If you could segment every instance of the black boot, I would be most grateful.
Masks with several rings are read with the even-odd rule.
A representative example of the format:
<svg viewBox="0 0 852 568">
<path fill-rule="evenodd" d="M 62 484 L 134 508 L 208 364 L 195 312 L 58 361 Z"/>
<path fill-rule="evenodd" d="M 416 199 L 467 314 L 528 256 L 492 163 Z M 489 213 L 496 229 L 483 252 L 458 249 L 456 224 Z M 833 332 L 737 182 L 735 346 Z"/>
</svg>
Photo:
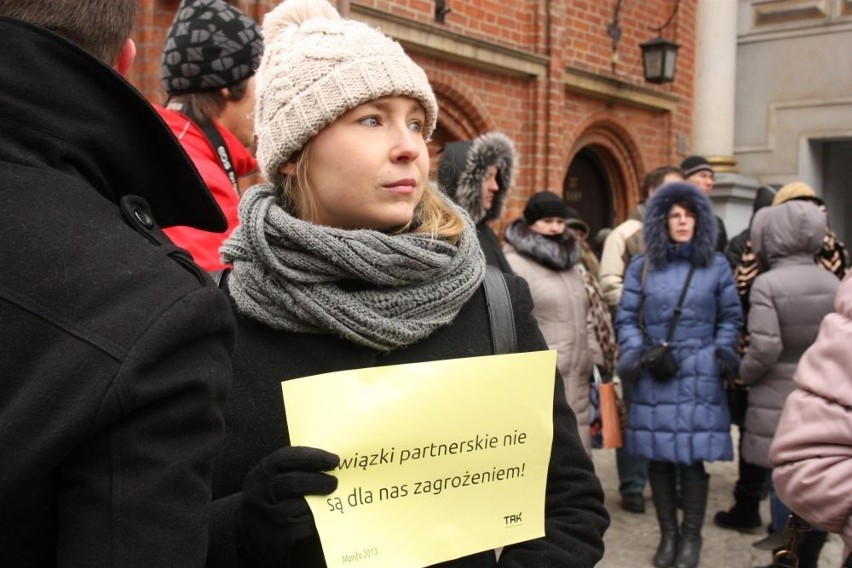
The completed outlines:
<svg viewBox="0 0 852 568">
<path fill-rule="evenodd" d="M 675 565 L 676 568 L 696 568 L 699 560 L 702 543 L 701 531 L 707 506 L 709 479 L 695 483 L 682 483 L 683 522 L 681 526 L 680 537 Z"/>
<path fill-rule="evenodd" d="M 762 523 L 759 511 L 760 501 L 766 496 L 768 481 L 771 470 L 745 462 L 740 456 L 739 463 L 739 477 L 736 483 L 734 494 L 735 504 L 730 510 L 717 512 L 714 517 L 714 523 L 721 528 L 739 531 L 746 533 L 751 533 L 761 528 Z"/>
<path fill-rule="evenodd" d="M 653 563 L 656 568 L 666 568 L 673 565 L 677 554 L 678 536 L 677 502 L 675 470 L 662 472 L 649 470 L 649 480 L 661 536 L 659 544 L 653 559 Z"/>
<path fill-rule="evenodd" d="M 714 524 L 721 528 L 725 529 L 734 530 L 745 533 L 752 533 L 761 528 L 762 523 L 759 511 L 759 500 L 749 497 L 745 497 L 741 496 L 736 498 L 733 507 L 727 511 L 718 511 L 714 517 Z"/>
</svg>

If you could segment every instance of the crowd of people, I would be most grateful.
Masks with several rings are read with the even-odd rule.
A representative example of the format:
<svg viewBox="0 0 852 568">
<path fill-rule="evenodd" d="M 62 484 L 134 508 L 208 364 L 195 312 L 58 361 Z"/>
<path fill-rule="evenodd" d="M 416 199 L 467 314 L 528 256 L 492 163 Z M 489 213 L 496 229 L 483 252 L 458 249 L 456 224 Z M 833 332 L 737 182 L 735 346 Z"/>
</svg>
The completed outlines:
<svg viewBox="0 0 852 568">
<path fill-rule="evenodd" d="M 602 558 L 610 518 L 592 462 L 594 379 L 619 382 L 624 402 L 623 447 L 615 450 L 622 509 L 645 514 L 644 487 L 649 483 L 660 536 L 652 566 L 695 568 L 700 562 L 709 486 L 705 462 L 735 459 L 731 425 L 739 426 L 738 479 L 732 508 L 713 517 L 719 527 L 747 531 L 764 526 L 757 507 L 766 494 L 771 498 L 770 532 L 779 532 L 796 515 L 811 525 L 796 550 L 801 568 L 815 568 L 828 530 L 842 535 L 852 565 L 852 492 L 848 486 L 852 430 L 848 351 L 851 287 L 844 279 L 850 260 L 816 191 L 802 182 L 758 189 L 750 227 L 730 240 L 709 199 L 716 178 L 712 163 L 700 155 L 647 172 L 637 207 L 600 242 L 589 243 L 590 227 L 560 195 L 548 190 L 534 192 L 500 235 L 492 228 L 508 204 L 518 163 L 514 141 L 499 131 L 444 145 L 433 173 L 426 145 L 438 121 L 438 103 L 425 72 L 394 40 L 364 23 L 343 18 L 328 0 L 283 0 L 258 24 L 224 0 L 181 0 L 163 47 L 161 75 L 168 102 L 153 106 L 123 79 L 134 60 L 134 0 L 34 0 L 0 5 L 0 171 L 6 184 L 4 272 L 0 293 L 3 435 L 0 475 L 0 556 L 15 566 L 93 566 L 326 567 L 320 531 L 305 497 L 334 494 L 341 457 L 327 448 L 292 445 L 281 382 L 331 372 L 498 354 L 495 303 L 482 283 L 495 272 L 505 287 L 515 353 L 556 350 L 556 366 L 546 408 L 552 430 L 548 466 L 542 474 L 543 535 L 441 562 L 445 568 L 592 567 Z M 243 179 L 257 171 L 265 181 L 247 188 Z"/>
</svg>

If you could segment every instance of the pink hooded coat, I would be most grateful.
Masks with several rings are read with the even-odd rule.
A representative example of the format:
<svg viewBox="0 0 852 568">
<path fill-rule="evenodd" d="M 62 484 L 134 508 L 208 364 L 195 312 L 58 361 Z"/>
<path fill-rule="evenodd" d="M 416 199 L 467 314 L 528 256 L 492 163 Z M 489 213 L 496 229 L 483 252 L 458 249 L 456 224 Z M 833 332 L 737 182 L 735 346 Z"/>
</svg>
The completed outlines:
<svg viewBox="0 0 852 568">
<path fill-rule="evenodd" d="M 852 348 L 852 278 L 845 278 L 835 298 L 836 313 L 831 313 L 823 319 L 817 340 L 805 353 L 800 361 L 794 377 L 797 388 L 786 400 L 770 452 L 770 459 L 774 467 L 773 480 L 781 500 L 806 520 L 828 531 L 840 534 L 845 546 L 844 559 L 852 550 Z"/>
</svg>

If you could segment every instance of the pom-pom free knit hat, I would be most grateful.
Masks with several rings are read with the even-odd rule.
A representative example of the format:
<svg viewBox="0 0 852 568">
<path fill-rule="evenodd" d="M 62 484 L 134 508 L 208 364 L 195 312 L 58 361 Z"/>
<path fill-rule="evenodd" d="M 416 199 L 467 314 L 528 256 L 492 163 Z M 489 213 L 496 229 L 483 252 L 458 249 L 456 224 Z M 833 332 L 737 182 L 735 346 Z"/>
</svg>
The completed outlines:
<svg viewBox="0 0 852 568">
<path fill-rule="evenodd" d="M 213 91 L 234 85 L 252 76 L 259 65 L 264 46 L 260 27 L 240 11 L 221 0 L 182 0 L 167 35 L 161 63 L 161 79 L 168 95 L 177 95 Z"/>
<path fill-rule="evenodd" d="M 282 177 L 278 170 L 286 162 L 323 128 L 351 109 L 361 104 L 386 96 L 408 96 L 418 101 L 427 113 L 422 135 L 428 140 L 435 127 L 438 109 L 435 97 L 425 73 L 403 50 L 399 44 L 375 29 L 361 22 L 343 19 L 327 0 L 285 0 L 264 17 L 263 28 L 266 48 L 257 74 L 255 120 L 255 131 L 258 140 L 257 158 L 263 172 L 270 182 L 278 185 Z"/>
<path fill-rule="evenodd" d="M 690 156 L 683 160 L 680 167 L 683 172 L 684 178 L 688 178 L 694 174 L 705 170 L 714 173 L 714 169 L 707 159 L 701 156 L 697 156 Z"/>
<path fill-rule="evenodd" d="M 559 196 L 552 192 L 548 191 L 541 191 L 529 198 L 523 212 L 524 219 L 527 225 L 531 225 L 541 219 L 551 217 L 559 217 L 564 219 L 568 219 L 569 213 L 568 208 Z"/>
</svg>

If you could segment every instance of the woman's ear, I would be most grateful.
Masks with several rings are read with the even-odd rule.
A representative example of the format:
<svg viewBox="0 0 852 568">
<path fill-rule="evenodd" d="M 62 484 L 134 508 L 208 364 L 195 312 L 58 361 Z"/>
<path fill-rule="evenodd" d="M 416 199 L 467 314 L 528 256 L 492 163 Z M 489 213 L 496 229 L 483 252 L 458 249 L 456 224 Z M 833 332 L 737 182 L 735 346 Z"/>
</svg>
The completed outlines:
<svg viewBox="0 0 852 568">
<path fill-rule="evenodd" d="M 296 164 L 292 161 L 288 161 L 281 165 L 278 170 L 282 175 L 286 175 L 291 176 L 295 175 L 296 168 Z"/>
</svg>

